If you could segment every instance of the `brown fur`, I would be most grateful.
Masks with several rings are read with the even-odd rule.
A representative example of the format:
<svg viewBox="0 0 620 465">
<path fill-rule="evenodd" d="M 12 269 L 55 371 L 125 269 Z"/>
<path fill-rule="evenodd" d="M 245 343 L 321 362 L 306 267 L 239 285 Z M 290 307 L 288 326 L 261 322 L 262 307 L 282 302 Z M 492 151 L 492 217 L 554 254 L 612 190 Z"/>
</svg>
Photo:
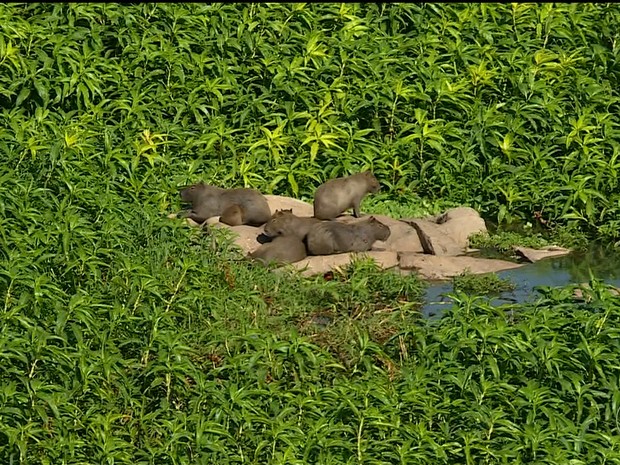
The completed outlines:
<svg viewBox="0 0 620 465">
<path fill-rule="evenodd" d="M 292 214 L 293 211 L 292 208 L 290 209 L 283 209 L 277 210 L 273 213 L 271 219 L 276 218 L 284 215 L 291 214 Z"/>
<path fill-rule="evenodd" d="M 314 200 L 314 217 L 323 220 L 331 219 L 335 218 L 347 210 L 353 208 L 353 214 L 356 218 L 360 216 L 360 204 L 362 200 L 367 193 L 376 193 L 381 189 L 378 181 L 370 171 L 366 171 L 351 176 L 338 178 L 330 180 L 318 187 L 315 193 Z"/>
<path fill-rule="evenodd" d="M 279 236 L 275 238 L 270 242 L 262 245 L 256 250 L 248 255 L 252 258 L 258 260 L 264 264 L 271 262 L 282 263 L 293 263 L 306 258 L 307 254 L 306 247 L 302 241 L 297 236 Z"/>
<path fill-rule="evenodd" d="M 234 204 L 224 210 L 221 215 L 219 221 L 222 223 L 232 226 L 241 225 L 245 224 L 245 209 L 238 204 Z"/>
<path fill-rule="evenodd" d="M 192 209 L 184 215 L 195 221 L 201 223 L 214 216 L 223 216 L 220 221 L 225 222 L 229 220 L 234 223 L 240 220 L 242 224 L 259 226 L 267 222 L 271 216 L 270 209 L 266 199 L 261 193 L 256 190 L 247 188 L 225 189 L 215 186 L 208 185 L 201 182 L 181 190 L 180 194 L 182 201 L 192 203 Z M 240 208 L 231 208 L 236 205 Z M 233 225 L 237 224 L 225 223 Z"/>
<path fill-rule="evenodd" d="M 279 210 L 274 213 L 269 221 L 265 225 L 264 230 L 264 234 L 269 237 L 292 235 L 302 239 L 306 236 L 311 227 L 322 221 L 312 217 L 300 217 L 293 214 L 291 209 L 289 210 Z"/>
<path fill-rule="evenodd" d="M 371 250 L 373 243 L 377 240 L 387 240 L 390 235 L 390 231 L 389 227 L 379 221 L 372 216 L 356 223 L 344 223 L 336 221 L 325 221 L 312 227 L 308 233 L 306 240 L 307 244 L 307 249 L 310 255 L 327 255 L 348 252 L 361 252 Z"/>
</svg>

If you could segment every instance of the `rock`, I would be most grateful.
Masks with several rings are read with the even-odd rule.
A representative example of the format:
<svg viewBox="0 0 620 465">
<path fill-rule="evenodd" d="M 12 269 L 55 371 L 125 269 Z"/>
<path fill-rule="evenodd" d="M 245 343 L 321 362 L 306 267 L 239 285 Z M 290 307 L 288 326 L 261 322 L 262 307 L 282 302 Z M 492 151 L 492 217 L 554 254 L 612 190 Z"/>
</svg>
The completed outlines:
<svg viewBox="0 0 620 465">
<path fill-rule="evenodd" d="M 387 241 L 376 241 L 373 246 L 373 250 L 388 250 L 396 252 L 415 252 L 420 253 L 424 252 L 418 232 L 412 227 L 404 223 L 400 222 L 400 224 L 394 225 L 389 225 L 391 234 Z"/>
<path fill-rule="evenodd" d="M 520 256 L 533 263 L 546 258 L 556 257 L 568 255 L 571 251 L 567 249 L 561 247 L 553 246 L 549 246 L 541 249 L 535 249 L 524 247 L 515 247 L 515 252 Z"/>
<path fill-rule="evenodd" d="M 223 223 L 216 222 L 211 225 L 212 227 L 219 228 L 227 228 L 233 231 L 236 235 L 234 242 L 246 253 L 255 251 L 259 247 L 261 246 L 257 239 L 259 235 L 263 232 L 263 226 L 257 227 L 246 225 L 229 226 Z"/>
<path fill-rule="evenodd" d="M 442 232 L 453 239 L 458 245 L 464 249 L 468 247 L 469 243 L 469 236 L 476 233 L 486 233 L 487 229 L 484 219 L 482 219 L 477 211 L 472 208 L 466 207 L 459 207 L 448 210 L 438 218 L 437 222 L 440 226 Z"/>
<path fill-rule="evenodd" d="M 308 217 L 312 217 L 314 214 L 313 205 L 309 203 L 299 200 L 283 196 L 271 195 L 264 195 L 268 202 L 272 215 L 276 210 L 289 209 L 293 209 L 292 213 L 297 216 Z"/>
<path fill-rule="evenodd" d="M 411 253 L 402 253 L 398 255 L 400 269 L 408 270 L 413 269 L 423 278 L 435 280 L 442 280 L 451 278 L 460 274 L 468 270 L 470 272 L 474 274 L 480 274 L 500 271 L 510 269 L 518 268 L 525 265 L 502 260 L 477 258 L 463 256 L 453 257 Z"/>
<path fill-rule="evenodd" d="M 455 207 L 457 208 L 448 209 L 444 213 L 437 216 L 435 222 L 438 224 L 442 224 L 454 220 L 459 220 L 465 218 L 480 218 L 479 213 L 474 209 L 470 207 Z"/>
<path fill-rule="evenodd" d="M 381 222 L 387 225 L 390 229 L 390 237 L 385 241 L 376 241 L 373 246 L 373 250 L 379 250 L 383 249 L 396 252 L 423 252 L 422 244 L 419 236 L 415 228 L 408 224 L 385 215 L 371 215 Z"/>
<path fill-rule="evenodd" d="M 465 247 L 461 246 L 448 235 L 443 232 L 441 225 L 423 220 L 414 220 L 411 223 L 416 230 L 420 239 L 423 248 L 425 253 L 440 256 L 454 256 L 461 255 L 465 252 Z"/>
<path fill-rule="evenodd" d="M 289 265 L 297 269 L 302 271 L 302 275 L 307 276 L 325 273 L 333 269 L 339 268 L 348 265 L 356 255 L 371 257 L 381 268 L 386 269 L 392 268 L 398 266 L 397 252 L 387 251 L 370 251 L 359 254 L 353 253 L 346 253 L 322 256 L 310 256 L 300 261 Z"/>
<path fill-rule="evenodd" d="M 459 207 L 448 210 L 443 214 L 433 218 L 427 219 L 422 219 L 410 218 L 401 220 L 415 227 L 419 235 L 426 253 L 453 256 L 462 254 L 469 246 L 469 236 L 475 233 L 487 232 L 486 224 L 477 211 L 469 207 Z"/>
</svg>

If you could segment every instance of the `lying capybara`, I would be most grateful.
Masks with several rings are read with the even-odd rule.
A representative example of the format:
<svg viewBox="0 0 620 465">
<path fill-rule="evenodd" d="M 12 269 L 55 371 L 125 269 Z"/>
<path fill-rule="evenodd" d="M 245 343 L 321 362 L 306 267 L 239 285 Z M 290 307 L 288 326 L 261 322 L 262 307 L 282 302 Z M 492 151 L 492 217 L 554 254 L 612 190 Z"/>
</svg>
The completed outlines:
<svg viewBox="0 0 620 465">
<path fill-rule="evenodd" d="M 285 236 L 277 236 L 270 242 L 264 244 L 248 255 L 252 258 L 258 260 L 264 264 L 271 262 L 282 263 L 293 263 L 306 258 L 307 254 L 306 247 L 302 240 L 292 234 Z"/>
<path fill-rule="evenodd" d="M 205 184 L 201 182 L 181 190 L 180 194 L 182 201 L 192 203 L 192 209 L 183 215 L 201 224 L 210 217 L 221 216 L 226 212 L 226 216 L 221 221 L 226 223 L 226 219 L 233 222 L 240 220 L 246 225 L 259 226 L 267 222 L 271 216 L 270 208 L 266 199 L 261 193 L 254 189 L 244 188 L 227 189 Z M 236 205 L 240 208 L 227 210 Z"/>
<path fill-rule="evenodd" d="M 292 235 L 296 236 L 300 239 L 303 239 L 307 234 L 310 228 L 321 221 L 319 219 L 311 217 L 300 217 L 293 214 L 291 209 L 286 210 L 279 210 L 274 213 L 269 221 L 264 225 L 264 234 L 269 237 Z"/>
<path fill-rule="evenodd" d="M 314 198 L 314 217 L 323 220 L 331 219 L 335 218 L 348 209 L 353 207 L 353 214 L 357 219 L 360 215 L 360 204 L 362 200 L 367 193 L 375 193 L 379 191 L 380 187 L 379 183 L 370 170 L 350 176 L 332 179 L 326 182 L 317 188 Z"/>
<path fill-rule="evenodd" d="M 324 221 L 313 226 L 309 231 L 306 238 L 307 251 L 311 255 L 327 255 L 348 252 L 361 252 L 371 250 L 373 243 L 377 240 L 386 241 L 390 235 L 390 228 L 372 216 L 371 217 L 355 223 L 344 223 L 336 221 Z"/>
</svg>

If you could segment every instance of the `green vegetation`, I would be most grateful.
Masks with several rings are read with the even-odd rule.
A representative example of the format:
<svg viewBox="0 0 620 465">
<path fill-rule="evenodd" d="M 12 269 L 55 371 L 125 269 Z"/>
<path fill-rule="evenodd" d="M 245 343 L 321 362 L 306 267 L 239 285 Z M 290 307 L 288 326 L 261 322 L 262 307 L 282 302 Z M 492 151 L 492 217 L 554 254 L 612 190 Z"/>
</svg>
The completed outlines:
<svg viewBox="0 0 620 465">
<path fill-rule="evenodd" d="M 453 202 L 438 200 L 415 199 L 412 201 L 407 202 L 404 198 L 400 201 L 394 200 L 392 193 L 386 192 L 381 192 L 367 197 L 362 201 L 361 209 L 363 213 L 372 214 L 382 214 L 390 216 L 394 218 L 405 218 L 422 217 L 441 214 L 448 208 L 459 207 L 457 203 Z"/>
<path fill-rule="evenodd" d="M 462 291 L 463 293 L 476 295 L 493 294 L 499 294 L 503 292 L 510 291 L 515 289 L 515 284 L 508 279 L 503 279 L 493 273 L 477 275 L 470 272 L 465 272 L 452 279 L 454 291 Z"/>
<path fill-rule="evenodd" d="M 556 245 L 562 246 L 576 250 L 582 251 L 592 244 L 588 242 L 587 238 L 582 232 L 569 227 L 558 227 L 550 233 L 534 233 L 531 229 L 527 230 L 515 231 L 496 231 L 492 233 L 483 233 L 473 234 L 470 238 L 470 246 L 473 248 L 492 250 L 504 255 L 508 255 L 512 254 L 515 247 L 519 246 L 535 248 L 542 248 L 547 246 Z"/>
<path fill-rule="evenodd" d="M 494 249 L 501 253 L 509 253 L 513 251 L 514 247 L 521 246 L 535 248 L 541 248 L 550 245 L 548 240 L 541 234 L 526 234 L 509 231 L 502 231 L 491 234 L 480 233 L 470 236 L 470 245 L 472 248 L 489 249 Z"/>
<path fill-rule="evenodd" d="M 166 211 L 177 204 L 177 186 L 202 178 L 225 186 L 248 185 L 270 192 L 309 198 L 322 180 L 370 167 L 396 202 L 409 204 L 417 197 L 469 204 L 500 223 L 542 221 L 550 225 L 572 222 L 599 236 L 619 238 L 618 64 L 620 11 L 615 4 L 473 4 L 469 5 L 363 4 L 186 4 L 7 4 L 1 6 L 0 72 L 1 148 L 10 161 L 4 170 L 61 196 L 70 195 L 88 205 L 79 195 L 84 186 L 102 186 L 122 199 Z"/>
<path fill-rule="evenodd" d="M 178 188 L 201 179 L 223 186 L 246 186 L 307 199 L 324 179 L 371 168 L 383 186 L 380 196 L 366 200 L 367 211 L 407 215 L 439 212 L 447 206 L 470 205 L 500 225 L 538 223 L 554 231 L 575 231 L 607 241 L 620 239 L 618 114 L 620 8 L 613 4 L 210 4 L 0 3 L 0 348 L 0 464 L 109 464 L 282 463 L 619 464 L 619 298 L 592 280 L 592 300 L 575 304 L 571 289 L 545 289 L 539 302 L 511 309 L 491 307 L 484 299 L 456 291 L 454 307 L 439 322 L 424 321 L 418 313 L 423 285 L 414 277 L 382 273 L 364 260 L 341 272 L 311 279 L 254 266 L 232 248 L 226 231 L 198 231 L 165 217 L 179 208 Z"/>
</svg>

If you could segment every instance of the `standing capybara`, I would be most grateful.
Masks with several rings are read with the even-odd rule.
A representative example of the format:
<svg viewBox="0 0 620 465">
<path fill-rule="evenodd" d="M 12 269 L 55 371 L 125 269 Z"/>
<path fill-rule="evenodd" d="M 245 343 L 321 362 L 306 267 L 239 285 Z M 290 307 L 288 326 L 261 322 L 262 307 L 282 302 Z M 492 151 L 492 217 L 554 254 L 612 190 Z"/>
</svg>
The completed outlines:
<svg viewBox="0 0 620 465">
<path fill-rule="evenodd" d="M 309 230 L 306 238 L 307 250 L 310 255 L 326 255 L 349 252 L 361 252 L 371 250 L 373 243 L 377 240 L 386 241 L 390 235 L 390 228 L 372 216 L 371 217 L 355 223 L 344 223 L 337 221 L 325 221 L 315 225 Z"/>
<path fill-rule="evenodd" d="M 264 264 L 268 264 L 269 262 L 284 263 L 293 263 L 306 258 L 307 254 L 306 247 L 302 240 L 296 236 L 291 235 L 285 236 L 276 236 L 271 242 L 263 244 L 257 249 L 248 255 L 252 258 L 258 260 Z"/>
<path fill-rule="evenodd" d="M 220 221 L 232 226 L 240 224 L 259 226 L 267 222 L 271 216 L 270 208 L 266 199 L 261 193 L 254 189 L 244 188 L 227 189 L 205 184 L 201 182 L 181 190 L 180 194 L 182 201 L 192 203 L 192 209 L 183 215 L 197 222 L 202 223 L 213 216 L 221 216 Z"/>
<path fill-rule="evenodd" d="M 375 193 L 379 191 L 380 187 L 379 183 L 370 170 L 350 176 L 333 179 L 326 182 L 317 188 L 314 198 L 314 217 L 322 220 L 326 220 L 335 218 L 348 209 L 353 207 L 353 214 L 357 219 L 360 215 L 360 204 L 362 200 L 367 193 Z"/>
<path fill-rule="evenodd" d="M 286 210 L 279 210 L 274 213 L 269 221 L 264 225 L 264 234 L 269 237 L 283 236 L 288 235 L 293 235 L 303 240 L 312 226 L 322 221 L 312 217 L 300 217 L 293 214 L 291 209 Z"/>
</svg>

